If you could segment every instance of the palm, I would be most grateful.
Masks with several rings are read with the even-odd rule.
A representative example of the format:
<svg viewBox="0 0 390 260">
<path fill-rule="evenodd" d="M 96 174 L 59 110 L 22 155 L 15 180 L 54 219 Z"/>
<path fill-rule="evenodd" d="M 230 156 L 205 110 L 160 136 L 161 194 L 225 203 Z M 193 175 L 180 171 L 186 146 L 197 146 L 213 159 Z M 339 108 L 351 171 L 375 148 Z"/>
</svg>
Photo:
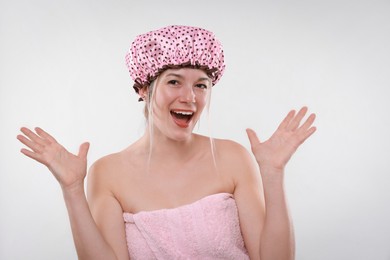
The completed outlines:
<svg viewBox="0 0 390 260">
<path fill-rule="evenodd" d="M 86 173 L 87 160 L 86 160 L 89 144 L 85 143 L 80 146 L 80 150 L 78 155 L 75 155 L 69 152 L 51 136 L 40 128 L 36 128 L 36 134 L 27 128 L 22 128 L 21 130 L 24 135 L 18 135 L 18 139 L 24 144 L 32 150 L 22 149 L 21 152 L 27 156 L 47 166 L 59 182 L 62 187 L 68 187 L 76 183 L 81 182 L 84 180 Z"/>
<path fill-rule="evenodd" d="M 253 130 L 249 129 L 247 131 L 251 146 L 252 151 L 257 161 L 261 167 L 270 167 L 276 169 L 284 169 L 289 160 L 299 146 L 311 135 L 315 132 L 316 128 L 312 126 L 315 118 L 315 114 L 311 114 L 305 122 L 301 126 L 300 124 L 307 111 L 307 107 L 303 107 L 295 116 L 295 111 L 291 111 L 282 122 L 272 136 L 266 142 L 260 142 L 256 134 Z"/>
</svg>

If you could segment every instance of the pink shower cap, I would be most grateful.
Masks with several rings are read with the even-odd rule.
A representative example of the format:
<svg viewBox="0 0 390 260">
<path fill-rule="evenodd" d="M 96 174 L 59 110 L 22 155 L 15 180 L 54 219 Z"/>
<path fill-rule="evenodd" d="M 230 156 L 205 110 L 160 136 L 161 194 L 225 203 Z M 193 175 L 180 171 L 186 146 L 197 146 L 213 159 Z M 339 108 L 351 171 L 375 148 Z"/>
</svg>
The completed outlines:
<svg viewBox="0 0 390 260">
<path fill-rule="evenodd" d="M 210 31 L 200 28 L 188 26 L 181 26 L 173 25 L 137 36 L 132 43 L 129 51 L 126 55 L 126 64 L 133 80 L 141 86 L 148 85 L 164 70 L 170 66 L 187 65 L 197 68 L 206 68 L 212 72 L 212 84 L 215 85 L 219 80 L 223 74 L 225 68 L 223 51 L 221 44 Z M 135 86 L 137 93 L 139 91 Z"/>
</svg>

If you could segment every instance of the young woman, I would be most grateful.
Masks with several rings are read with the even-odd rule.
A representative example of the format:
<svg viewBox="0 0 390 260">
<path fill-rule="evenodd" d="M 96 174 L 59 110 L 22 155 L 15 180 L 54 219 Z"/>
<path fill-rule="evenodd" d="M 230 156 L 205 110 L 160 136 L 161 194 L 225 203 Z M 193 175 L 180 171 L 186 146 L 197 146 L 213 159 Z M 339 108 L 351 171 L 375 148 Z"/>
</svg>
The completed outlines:
<svg viewBox="0 0 390 260">
<path fill-rule="evenodd" d="M 84 191 L 89 143 L 82 144 L 77 155 L 71 154 L 44 130 L 36 127 L 35 132 L 23 127 L 17 138 L 30 149 L 21 149 L 23 154 L 47 166 L 60 184 L 68 211 L 75 244 L 79 259 L 233 259 L 294 259 L 294 235 L 285 197 L 283 183 L 285 166 L 295 151 L 316 130 L 312 125 L 316 116 L 312 114 L 302 123 L 308 108 L 302 108 L 297 114 L 293 109 L 284 119 L 269 140 L 261 142 L 253 130 L 246 129 L 255 159 L 241 145 L 229 140 L 212 139 L 192 132 L 202 112 L 209 102 L 212 88 L 222 76 L 225 67 L 222 47 L 211 32 L 200 28 L 185 26 L 169 26 L 138 36 L 135 40 L 126 58 L 130 73 L 135 83 L 134 88 L 144 102 L 148 125 L 143 136 L 125 150 L 101 158 L 91 166 L 88 176 L 88 202 Z"/>
</svg>

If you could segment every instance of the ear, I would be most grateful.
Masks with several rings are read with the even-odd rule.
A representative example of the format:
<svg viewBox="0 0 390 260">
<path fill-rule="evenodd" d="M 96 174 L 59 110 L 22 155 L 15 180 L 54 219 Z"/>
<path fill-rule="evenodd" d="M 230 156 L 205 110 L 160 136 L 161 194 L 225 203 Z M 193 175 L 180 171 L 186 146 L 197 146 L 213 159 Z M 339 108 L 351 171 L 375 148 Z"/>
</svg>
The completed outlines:
<svg viewBox="0 0 390 260">
<path fill-rule="evenodd" d="M 146 101 L 146 99 L 148 96 L 148 87 L 144 86 L 144 87 L 139 89 L 138 93 L 141 99 L 145 101 Z"/>
</svg>

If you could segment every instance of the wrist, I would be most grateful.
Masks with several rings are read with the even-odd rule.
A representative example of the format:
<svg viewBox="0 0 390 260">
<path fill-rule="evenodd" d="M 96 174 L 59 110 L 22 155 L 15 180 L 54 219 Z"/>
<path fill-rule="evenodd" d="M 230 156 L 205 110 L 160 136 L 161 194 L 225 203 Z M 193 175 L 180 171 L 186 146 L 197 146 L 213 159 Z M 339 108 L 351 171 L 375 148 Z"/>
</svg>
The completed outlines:
<svg viewBox="0 0 390 260">
<path fill-rule="evenodd" d="M 269 210 L 270 204 L 273 207 L 279 205 L 285 205 L 285 195 L 284 174 L 284 170 L 269 168 L 260 169 L 262 180 L 264 194 L 267 207 Z"/>
<path fill-rule="evenodd" d="M 80 196 L 81 195 L 85 195 L 84 185 L 84 181 L 80 181 L 71 185 L 65 186 L 61 186 L 64 197 L 66 199 L 76 198 Z"/>
<path fill-rule="evenodd" d="M 272 167 L 264 166 L 260 167 L 260 172 L 264 191 L 268 196 L 275 193 L 277 194 L 280 193 L 284 193 L 284 169 L 280 169 Z"/>
<path fill-rule="evenodd" d="M 284 174 L 284 168 L 280 168 L 267 165 L 260 165 L 259 163 L 259 167 L 260 173 L 263 179 L 282 180 L 283 180 Z"/>
</svg>

